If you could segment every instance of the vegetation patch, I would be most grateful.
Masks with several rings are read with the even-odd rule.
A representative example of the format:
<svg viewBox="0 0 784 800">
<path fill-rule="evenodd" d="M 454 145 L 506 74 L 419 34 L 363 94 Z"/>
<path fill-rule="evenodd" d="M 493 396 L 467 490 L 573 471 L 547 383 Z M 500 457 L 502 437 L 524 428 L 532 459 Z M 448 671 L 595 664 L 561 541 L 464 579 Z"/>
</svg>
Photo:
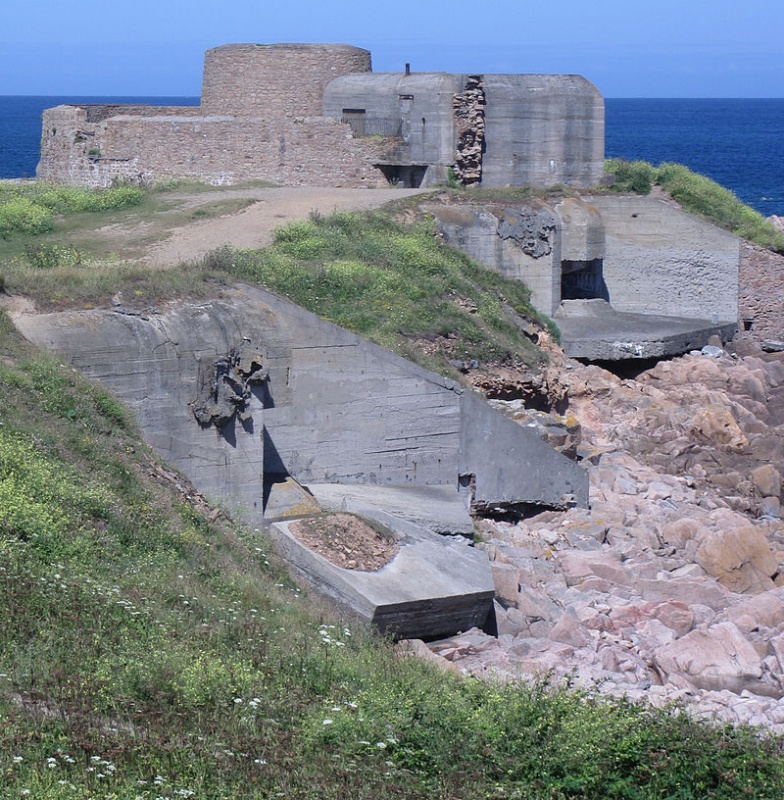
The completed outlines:
<svg viewBox="0 0 784 800">
<path fill-rule="evenodd" d="M 530 291 L 520 282 L 507 280 L 441 243 L 430 220 L 399 224 L 382 212 L 365 213 L 339 213 L 326 217 L 313 214 L 309 220 L 291 223 L 278 230 L 272 245 L 261 251 L 242 251 L 225 248 L 212 252 L 204 259 L 204 268 L 271 289 L 320 316 L 438 371 L 456 373 L 452 362 L 508 365 L 541 363 L 544 356 L 525 334 L 523 319 L 537 319 L 543 326 L 548 323 L 529 305 Z M 422 349 L 423 341 L 432 345 Z"/>
<path fill-rule="evenodd" d="M 377 571 L 391 561 L 400 550 L 394 533 L 378 523 L 347 513 L 334 513 L 303 518 L 290 523 L 289 530 L 298 540 L 337 566 L 348 569 L 364 571 Z"/>
<path fill-rule="evenodd" d="M 649 194 L 655 184 L 660 186 L 687 211 L 764 248 L 784 254 L 784 234 L 777 230 L 760 214 L 740 201 L 733 192 L 708 178 L 692 171 L 678 163 L 663 163 L 656 167 L 647 162 L 612 159 L 606 162 L 606 172 L 615 177 L 614 191 Z"/>
</svg>

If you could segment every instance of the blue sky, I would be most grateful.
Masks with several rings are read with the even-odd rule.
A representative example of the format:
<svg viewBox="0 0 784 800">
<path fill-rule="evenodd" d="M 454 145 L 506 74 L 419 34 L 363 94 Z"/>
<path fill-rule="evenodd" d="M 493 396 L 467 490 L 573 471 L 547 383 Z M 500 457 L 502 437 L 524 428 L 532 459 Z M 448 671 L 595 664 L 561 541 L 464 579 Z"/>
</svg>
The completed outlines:
<svg viewBox="0 0 784 800">
<path fill-rule="evenodd" d="M 784 3 L 780 0 L 544 0 L 399 0 L 383 3 L 373 0 L 191 0 L 78 0 L 0 0 L 0 94 L 197 96 L 200 92 L 203 51 L 228 42 L 343 42 L 371 49 L 375 71 L 399 71 L 409 61 L 414 71 L 579 73 L 594 82 L 606 97 L 784 97 Z"/>
</svg>

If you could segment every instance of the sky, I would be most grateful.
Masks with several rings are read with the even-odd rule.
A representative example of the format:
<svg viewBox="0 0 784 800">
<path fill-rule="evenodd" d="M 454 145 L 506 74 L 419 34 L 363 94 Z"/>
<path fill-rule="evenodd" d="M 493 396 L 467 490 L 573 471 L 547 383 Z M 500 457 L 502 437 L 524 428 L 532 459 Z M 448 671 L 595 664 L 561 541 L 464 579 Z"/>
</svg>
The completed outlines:
<svg viewBox="0 0 784 800">
<path fill-rule="evenodd" d="M 384 3 L 372 0 L 113 0 L 0 0 L 0 95 L 199 96 L 204 50 L 231 42 L 335 42 L 360 46 L 372 51 L 374 72 L 402 71 L 408 61 L 412 70 L 469 73 L 577 73 L 591 80 L 606 97 L 784 97 L 784 2 L 780 0 L 592 0 L 396 0 Z"/>
</svg>

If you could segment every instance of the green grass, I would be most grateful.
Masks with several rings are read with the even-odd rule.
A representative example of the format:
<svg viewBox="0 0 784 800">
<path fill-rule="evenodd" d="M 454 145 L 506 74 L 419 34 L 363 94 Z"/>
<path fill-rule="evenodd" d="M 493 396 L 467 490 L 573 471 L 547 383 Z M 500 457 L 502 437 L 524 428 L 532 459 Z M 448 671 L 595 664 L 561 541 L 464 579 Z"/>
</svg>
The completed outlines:
<svg viewBox="0 0 784 800">
<path fill-rule="evenodd" d="M 744 204 L 729 190 L 708 178 L 692 171 L 682 165 L 674 163 L 663 163 L 656 167 L 646 162 L 611 159 L 606 163 L 606 171 L 615 176 L 614 190 L 648 195 L 654 185 L 659 185 L 667 192 L 687 211 L 764 248 L 784 254 L 784 234 L 778 231 L 760 214 Z"/>
<path fill-rule="evenodd" d="M 418 223 L 397 223 L 381 212 L 365 213 L 340 213 L 325 217 L 316 214 L 306 221 L 292 223 L 279 229 L 271 246 L 261 251 L 239 251 L 226 248 L 211 253 L 204 261 L 204 268 L 271 289 L 320 316 L 413 359 L 422 361 L 423 342 L 431 356 L 425 365 L 449 372 L 449 360 L 476 360 L 482 363 L 540 363 L 543 357 L 520 330 L 517 320 L 524 317 L 548 324 L 529 304 L 530 292 L 524 284 L 502 278 L 441 243 L 428 219 Z"/>
<path fill-rule="evenodd" d="M 34 182 L 28 183 L 18 183 L 0 182 L 0 238 L 9 240 L 14 234 L 33 235 L 53 231 L 55 215 L 103 212 L 131 207 L 141 203 L 145 195 L 144 190 L 128 186 L 120 186 L 104 190 L 99 190 Z"/>
<path fill-rule="evenodd" d="M 544 684 L 499 684 L 455 676 L 417 659 L 397 655 L 390 642 L 346 621 L 292 583 L 264 536 L 223 519 L 211 523 L 205 510 L 164 480 L 128 415 L 112 396 L 24 342 L 0 312 L 0 797 L 44 800 L 111 800 L 195 797 L 204 800 L 284 798 L 413 798 L 563 800 L 707 800 L 778 800 L 784 792 L 784 752 L 780 741 L 743 727 L 716 727 L 692 721 L 678 711 L 661 711 Z"/>
</svg>

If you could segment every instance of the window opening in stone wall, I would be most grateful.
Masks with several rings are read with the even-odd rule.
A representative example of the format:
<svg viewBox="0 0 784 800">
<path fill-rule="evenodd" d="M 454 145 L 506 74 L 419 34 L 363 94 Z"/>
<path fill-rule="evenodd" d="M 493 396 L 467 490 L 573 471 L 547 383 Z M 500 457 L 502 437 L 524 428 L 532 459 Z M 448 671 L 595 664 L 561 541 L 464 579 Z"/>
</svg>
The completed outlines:
<svg viewBox="0 0 784 800">
<path fill-rule="evenodd" d="M 609 291 L 603 276 L 603 259 L 600 258 L 586 261 L 561 261 L 561 300 L 596 299 L 603 299 L 610 302 Z"/>
<path fill-rule="evenodd" d="M 343 108 L 341 115 L 341 121 L 349 125 L 355 137 L 381 136 L 386 137 L 400 137 L 402 121 L 398 118 L 379 116 L 371 114 L 367 114 L 365 109 L 359 109 Z"/>
</svg>

